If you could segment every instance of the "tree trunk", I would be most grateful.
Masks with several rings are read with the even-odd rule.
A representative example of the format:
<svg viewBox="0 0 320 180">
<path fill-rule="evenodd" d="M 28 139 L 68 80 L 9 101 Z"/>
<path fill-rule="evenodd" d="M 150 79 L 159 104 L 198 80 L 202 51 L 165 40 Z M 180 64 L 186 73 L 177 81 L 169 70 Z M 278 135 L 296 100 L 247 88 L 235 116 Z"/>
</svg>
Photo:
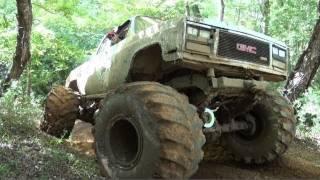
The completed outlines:
<svg viewBox="0 0 320 180">
<path fill-rule="evenodd" d="M 237 18 L 236 22 L 238 22 L 235 24 L 239 25 L 241 17 L 241 9 L 239 8 L 237 8 Z"/>
<path fill-rule="evenodd" d="M 270 18 L 270 2 L 269 0 L 265 0 L 264 3 L 264 12 L 263 10 L 264 14 L 263 12 L 264 18 L 264 32 L 265 34 L 269 34 L 269 30 Z"/>
<path fill-rule="evenodd" d="M 23 71 L 30 60 L 31 55 L 30 50 L 30 41 L 32 22 L 32 9 L 31 0 L 16 0 L 17 11 L 18 31 L 16 48 L 15 55 L 13 59 L 13 64 L 9 73 L 3 82 L 1 83 L 0 96 L 2 96 L 10 86 L 12 80 L 18 80 L 23 72 Z"/>
<path fill-rule="evenodd" d="M 31 69 L 32 65 L 31 67 L 31 62 L 30 60 L 27 66 L 27 88 L 26 93 L 29 98 L 31 94 L 32 81 L 31 80 Z"/>
<path fill-rule="evenodd" d="M 314 28 L 313 33 L 309 42 L 307 49 L 303 52 L 299 58 L 297 63 L 294 69 L 289 76 L 285 87 L 285 93 L 289 100 L 293 102 L 295 100 L 309 87 L 319 67 L 320 63 L 320 18 L 319 18 Z"/>
<path fill-rule="evenodd" d="M 259 0 L 260 12 L 262 16 L 262 19 L 259 18 L 258 22 L 259 20 L 263 21 L 263 25 L 262 22 L 260 28 L 263 33 L 267 34 L 269 33 L 270 17 L 270 9 L 271 3 L 270 5 L 270 0 Z"/>
<path fill-rule="evenodd" d="M 224 0 L 220 0 L 221 7 L 220 12 L 220 21 L 223 22 L 224 20 L 225 8 L 225 4 Z"/>
<path fill-rule="evenodd" d="M 186 8 L 186 15 L 189 16 L 190 16 L 190 7 L 188 2 L 187 1 Z"/>
</svg>

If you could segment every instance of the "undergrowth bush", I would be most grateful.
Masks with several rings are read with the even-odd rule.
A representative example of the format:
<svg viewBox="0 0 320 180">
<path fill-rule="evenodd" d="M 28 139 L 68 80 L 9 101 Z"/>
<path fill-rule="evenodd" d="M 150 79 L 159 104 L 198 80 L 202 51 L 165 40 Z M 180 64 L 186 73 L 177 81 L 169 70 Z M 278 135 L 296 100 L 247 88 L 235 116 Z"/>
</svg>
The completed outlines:
<svg viewBox="0 0 320 180">
<path fill-rule="evenodd" d="M 320 137 L 320 90 L 318 89 L 313 88 L 309 88 L 309 90 L 300 98 L 294 104 L 297 111 L 297 118 L 298 122 L 297 131 L 298 136 L 308 137 L 313 138 L 319 139 L 320 141 L 319 135 Z"/>
<path fill-rule="evenodd" d="M 88 157 L 80 154 L 73 150 L 64 139 L 59 139 L 41 132 L 37 126 L 43 116 L 43 101 L 44 97 L 36 97 L 32 94 L 27 97 L 25 87 L 22 82 L 18 83 L 14 83 L 4 97 L 0 98 L 0 179 L 84 179 L 99 178 L 97 170 L 98 170 L 94 157 Z"/>
<path fill-rule="evenodd" d="M 12 86 L 4 96 L 0 98 L 0 126 L 1 132 L 9 131 L 11 127 L 21 127 L 27 129 L 34 129 L 39 121 L 42 115 L 42 111 L 41 104 L 42 98 L 35 98 L 32 94 L 31 96 L 27 96 L 23 88 L 20 83 L 14 82 Z"/>
</svg>

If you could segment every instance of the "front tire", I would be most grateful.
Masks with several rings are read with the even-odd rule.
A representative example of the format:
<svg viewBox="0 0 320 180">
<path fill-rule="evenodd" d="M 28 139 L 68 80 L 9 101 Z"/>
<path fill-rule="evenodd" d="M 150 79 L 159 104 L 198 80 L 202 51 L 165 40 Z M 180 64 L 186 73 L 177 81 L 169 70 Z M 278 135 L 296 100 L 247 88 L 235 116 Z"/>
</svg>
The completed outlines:
<svg viewBox="0 0 320 180">
<path fill-rule="evenodd" d="M 47 97 L 45 107 L 44 117 L 40 124 L 40 129 L 45 132 L 51 135 L 58 137 L 66 137 L 70 133 L 79 114 L 79 109 L 80 101 L 77 95 L 70 89 L 63 86 L 57 86 L 52 88 Z"/>
<path fill-rule="evenodd" d="M 119 88 L 103 100 L 103 106 L 97 116 L 95 126 L 96 152 L 101 169 L 103 174 L 112 178 L 150 178 L 154 177 L 169 178 L 189 178 L 198 168 L 198 163 L 202 160 L 203 156 L 202 147 L 205 142 L 205 138 L 202 132 L 202 122 L 199 118 L 195 107 L 189 104 L 187 98 L 171 88 L 154 82 L 138 82 L 129 84 Z"/>
<path fill-rule="evenodd" d="M 261 92 L 260 96 L 259 94 L 260 99 L 251 111 L 245 113 L 241 116 L 237 117 L 236 120 L 246 120 L 252 125 L 250 130 L 235 132 L 223 135 L 222 139 L 227 149 L 232 152 L 236 160 L 248 163 L 261 164 L 272 161 L 284 154 L 295 137 L 295 125 L 296 121 L 293 109 L 289 101 L 276 92 Z"/>
</svg>

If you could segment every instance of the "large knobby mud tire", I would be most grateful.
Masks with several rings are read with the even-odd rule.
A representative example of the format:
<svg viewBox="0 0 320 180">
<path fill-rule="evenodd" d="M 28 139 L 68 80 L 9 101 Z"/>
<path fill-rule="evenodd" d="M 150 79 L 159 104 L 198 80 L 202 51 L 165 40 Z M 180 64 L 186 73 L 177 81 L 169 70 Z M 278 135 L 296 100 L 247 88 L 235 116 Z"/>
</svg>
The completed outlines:
<svg viewBox="0 0 320 180">
<path fill-rule="evenodd" d="M 260 99 L 250 112 L 250 116 L 254 117 L 256 122 L 256 134 L 248 136 L 246 133 L 236 132 L 223 135 L 222 140 L 227 150 L 229 150 L 233 153 L 235 160 L 242 161 L 246 163 L 261 164 L 272 161 L 285 153 L 294 138 L 296 121 L 292 106 L 288 100 L 276 92 L 268 91 L 270 92 L 263 92 L 259 95 Z"/>
<path fill-rule="evenodd" d="M 197 171 L 199 163 L 203 157 L 202 147 L 205 142 L 205 138 L 202 132 L 202 122 L 199 118 L 195 107 L 189 104 L 187 97 L 178 93 L 176 90 L 158 83 L 150 82 L 137 82 L 125 85 L 119 88 L 113 93 L 105 98 L 101 108 L 96 118 L 95 130 L 96 148 L 96 153 L 103 175 L 113 178 L 150 178 L 154 177 L 169 178 L 188 178 Z"/>
<path fill-rule="evenodd" d="M 50 91 L 47 97 L 45 107 L 44 117 L 40 124 L 40 129 L 45 132 L 51 135 L 58 137 L 66 136 L 70 133 L 79 114 L 79 109 L 80 101 L 77 95 L 70 89 L 68 89 L 63 86 L 56 86 Z"/>
</svg>

